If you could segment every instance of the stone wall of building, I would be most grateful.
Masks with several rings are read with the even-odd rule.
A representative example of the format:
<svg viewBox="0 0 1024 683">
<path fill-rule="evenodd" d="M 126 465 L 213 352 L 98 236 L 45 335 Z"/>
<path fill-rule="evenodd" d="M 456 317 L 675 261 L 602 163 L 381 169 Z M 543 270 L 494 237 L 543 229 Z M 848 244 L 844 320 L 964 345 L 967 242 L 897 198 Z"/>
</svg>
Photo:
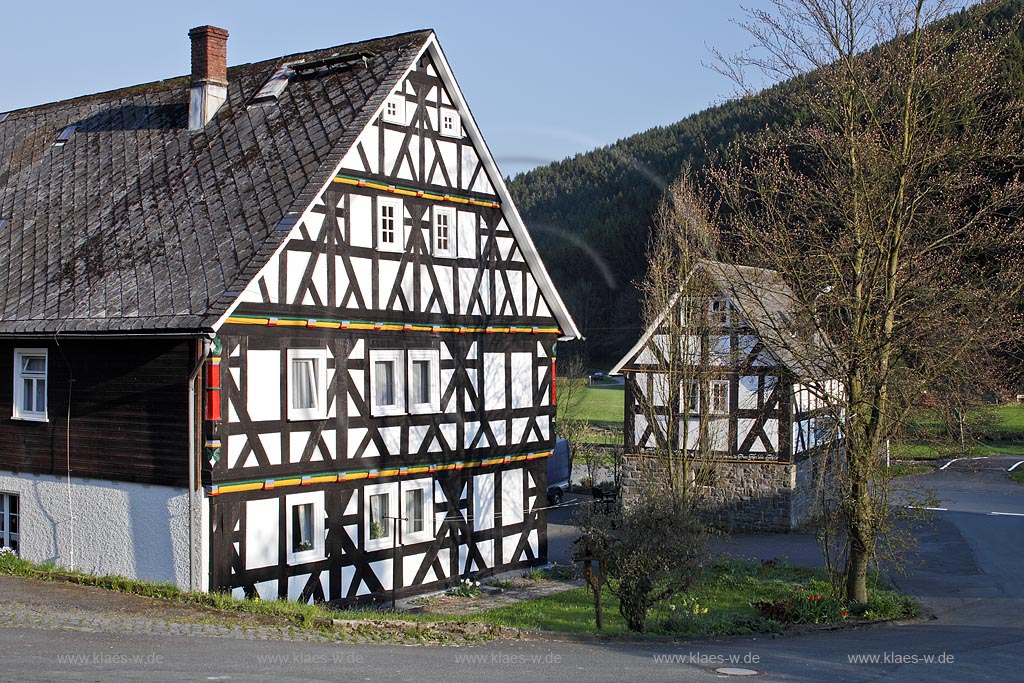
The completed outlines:
<svg viewBox="0 0 1024 683">
<path fill-rule="evenodd" d="M 796 494 L 799 466 L 794 464 L 767 462 L 715 462 L 714 484 L 706 487 L 709 521 L 714 526 L 730 531 L 788 531 L 797 527 L 798 517 L 796 506 L 805 504 Z M 668 481 L 667 460 L 647 455 L 626 455 L 623 465 L 622 486 L 623 500 L 627 503 L 641 495 L 642 483 L 646 481 Z"/>
<path fill-rule="evenodd" d="M 799 460 L 796 464 L 796 483 L 793 500 L 793 519 L 795 528 L 817 522 L 826 507 L 834 507 L 838 493 L 835 473 L 843 468 L 844 449 L 840 446 L 818 451 L 809 457 Z"/>
</svg>

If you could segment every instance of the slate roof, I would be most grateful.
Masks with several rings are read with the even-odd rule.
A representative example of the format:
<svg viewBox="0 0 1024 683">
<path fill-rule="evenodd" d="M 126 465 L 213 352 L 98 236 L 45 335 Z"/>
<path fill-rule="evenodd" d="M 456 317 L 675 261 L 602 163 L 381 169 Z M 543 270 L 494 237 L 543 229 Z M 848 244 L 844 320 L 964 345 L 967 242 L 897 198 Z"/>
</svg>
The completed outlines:
<svg viewBox="0 0 1024 683">
<path fill-rule="evenodd" d="M 0 123 L 0 219 L 8 221 L 0 230 L 0 334 L 37 334 L 126 331 L 191 331 L 209 328 L 288 234 L 274 228 L 285 216 L 299 213 L 309 204 L 377 108 L 433 33 L 420 31 L 228 68 L 229 99 L 201 132 L 187 131 L 190 84 L 187 76 L 10 112 Z M 373 53 L 365 67 L 339 68 L 294 76 L 277 102 L 249 106 L 253 96 L 281 65 L 355 52 Z M 78 128 L 62 148 L 52 144 L 68 124 Z"/>
<path fill-rule="evenodd" d="M 793 292 L 778 272 L 773 270 L 725 263 L 702 258 L 694 267 L 708 276 L 713 286 L 732 301 L 769 350 L 780 363 L 799 376 L 821 378 L 832 376 L 832 366 L 828 350 L 813 325 L 800 325 L 800 310 Z M 628 368 L 660 325 L 666 313 L 662 313 L 652 326 L 648 328 L 637 343 L 608 374 L 618 374 L 624 367 Z M 668 308 L 674 308 L 678 294 L 672 300 Z"/>
</svg>

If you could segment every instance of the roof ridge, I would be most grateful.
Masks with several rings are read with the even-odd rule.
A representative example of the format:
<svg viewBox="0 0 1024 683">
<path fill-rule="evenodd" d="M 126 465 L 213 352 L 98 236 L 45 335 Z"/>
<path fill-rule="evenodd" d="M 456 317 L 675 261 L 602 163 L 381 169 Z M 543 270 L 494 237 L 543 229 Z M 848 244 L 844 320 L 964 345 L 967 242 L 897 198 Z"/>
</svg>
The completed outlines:
<svg viewBox="0 0 1024 683">
<path fill-rule="evenodd" d="M 137 90 L 139 94 L 178 87 L 190 78 L 190 73 L 162 79 L 79 95 L 72 97 L 3 111 L 8 117 L 4 122 L 14 123 L 20 115 L 36 111 L 53 113 L 68 108 L 77 107 L 91 99 L 105 99 L 119 95 L 123 97 Z M 267 58 L 233 65 L 228 67 L 229 80 L 232 71 L 256 67 L 261 65 L 284 61 L 291 61 L 298 57 L 348 48 L 365 44 L 376 43 L 422 34 L 426 37 L 434 33 L 433 29 L 418 29 L 380 37 L 367 39 Z"/>
</svg>

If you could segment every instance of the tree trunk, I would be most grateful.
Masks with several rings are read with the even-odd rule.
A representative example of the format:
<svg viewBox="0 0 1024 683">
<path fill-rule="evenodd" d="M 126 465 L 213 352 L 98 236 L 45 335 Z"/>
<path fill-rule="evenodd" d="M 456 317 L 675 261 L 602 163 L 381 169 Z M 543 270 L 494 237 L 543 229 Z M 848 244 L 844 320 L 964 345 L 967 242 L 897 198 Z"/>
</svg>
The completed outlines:
<svg viewBox="0 0 1024 683">
<path fill-rule="evenodd" d="M 848 529 L 848 553 L 846 567 L 846 599 L 859 604 L 867 604 L 866 578 L 872 547 L 871 539 L 870 500 L 866 480 L 855 479 L 851 486 L 851 501 L 852 507 Z"/>
</svg>

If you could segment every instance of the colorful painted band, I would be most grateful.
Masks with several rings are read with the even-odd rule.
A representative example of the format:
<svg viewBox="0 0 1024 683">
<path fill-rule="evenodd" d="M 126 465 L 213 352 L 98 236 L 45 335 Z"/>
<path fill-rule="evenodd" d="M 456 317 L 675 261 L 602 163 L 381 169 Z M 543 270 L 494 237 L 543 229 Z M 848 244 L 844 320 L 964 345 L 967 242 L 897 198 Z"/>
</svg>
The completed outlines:
<svg viewBox="0 0 1024 683">
<path fill-rule="evenodd" d="M 351 176 L 339 175 L 334 178 L 333 182 L 361 187 L 365 187 L 403 196 L 410 196 L 435 201 L 440 201 L 487 208 L 501 208 L 500 202 L 489 200 L 485 200 L 449 194 L 438 194 L 406 187 L 389 184 Z"/>
<path fill-rule="evenodd" d="M 270 479 L 205 486 L 206 495 L 213 497 L 230 493 L 260 490 L 273 490 L 278 488 L 316 484 L 345 482 L 363 479 L 374 479 L 386 477 L 407 476 L 419 474 L 484 467 L 511 462 L 530 461 L 550 457 L 553 451 L 542 451 L 473 461 L 413 466 L 397 468 L 356 470 L 344 472 L 284 477 L 277 479 Z"/>
<path fill-rule="evenodd" d="M 455 326 L 442 326 L 434 324 L 417 324 L 397 322 L 391 323 L 326 319 L 292 318 L 240 315 L 232 315 L 227 318 L 226 324 L 257 325 L 273 327 L 293 327 L 329 329 L 373 331 L 393 331 L 443 333 L 530 334 L 562 334 L 561 329 L 553 326 L 543 327 L 512 326 L 504 327 L 483 326 L 479 327 Z"/>
</svg>

